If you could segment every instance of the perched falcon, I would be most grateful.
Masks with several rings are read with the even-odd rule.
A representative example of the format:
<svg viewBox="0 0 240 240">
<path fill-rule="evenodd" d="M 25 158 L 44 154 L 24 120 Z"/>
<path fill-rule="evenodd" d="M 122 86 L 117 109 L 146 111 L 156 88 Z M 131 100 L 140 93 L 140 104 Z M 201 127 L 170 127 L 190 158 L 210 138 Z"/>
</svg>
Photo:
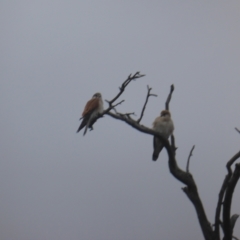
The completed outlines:
<svg viewBox="0 0 240 240">
<path fill-rule="evenodd" d="M 167 140 L 172 133 L 173 133 L 174 127 L 173 121 L 172 121 L 170 112 L 167 110 L 163 110 L 160 116 L 156 118 L 154 122 L 153 123 L 153 129 L 158 132 L 164 137 L 165 137 Z M 163 145 L 160 139 L 154 136 L 153 141 L 153 145 L 154 149 L 152 157 L 152 160 L 156 161 L 157 160 L 160 153 L 163 148 Z"/>
<path fill-rule="evenodd" d="M 80 119 L 83 119 L 77 131 L 77 133 L 83 128 L 85 127 L 84 134 L 82 135 L 85 135 L 87 131 L 88 128 L 94 129 L 92 127 L 93 123 L 96 122 L 91 120 L 98 115 L 98 114 L 103 112 L 103 103 L 101 93 L 95 93 L 92 98 L 93 99 L 89 100 L 85 106 L 84 110 Z"/>
</svg>

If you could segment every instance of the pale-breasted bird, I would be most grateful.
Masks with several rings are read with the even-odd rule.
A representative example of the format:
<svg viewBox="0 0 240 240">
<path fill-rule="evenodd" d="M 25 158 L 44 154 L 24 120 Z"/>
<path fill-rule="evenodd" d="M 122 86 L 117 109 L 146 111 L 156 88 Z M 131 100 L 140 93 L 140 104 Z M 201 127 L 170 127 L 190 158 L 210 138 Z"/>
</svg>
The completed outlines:
<svg viewBox="0 0 240 240">
<path fill-rule="evenodd" d="M 155 119 L 153 123 L 153 129 L 158 132 L 164 137 L 167 139 L 168 139 L 173 132 L 174 130 L 174 126 L 173 121 L 172 121 L 170 112 L 167 110 L 163 110 L 160 115 L 160 116 Z M 153 144 L 154 152 L 153 150 L 152 160 L 156 161 L 157 160 L 160 153 L 164 146 L 160 138 L 154 136 L 153 140 Z"/>
<path fill-rule="evenodd" d="M 92 99 L 87 102 L 85 106 L 84 110 L 80 119 L 83 119 L 77 131 L 77 133 L 83 128 L 85 127 L 84 134 L 82 135 L 85 135 L 87 131 L 88 127 L 89 128 L 93 129 L 92 126 L 96 120 L 94 121 L 92 121 L 97 115 L 103 112 L 103 103 L 101 93 L 95 93 L 92 98 Z"/>
</svg>

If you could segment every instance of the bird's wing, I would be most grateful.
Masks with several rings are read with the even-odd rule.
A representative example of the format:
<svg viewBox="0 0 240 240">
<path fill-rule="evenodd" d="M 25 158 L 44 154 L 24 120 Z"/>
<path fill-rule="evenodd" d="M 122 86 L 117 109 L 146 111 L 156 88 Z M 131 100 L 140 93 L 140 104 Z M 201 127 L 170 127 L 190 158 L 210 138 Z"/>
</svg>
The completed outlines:
<svg viewBox="0 0 240 240">
<path fill-rule="evenodd" d="M 90 115 L 93 111 L 99 107 L 99 100 L 98 98 L 94 98 L 90 100 L 89 100 L 86 105 L 82 114 L 82 116 L 83 118 L 88 115 Z"/>
<path fill-rule="evenodd" d="M 160 153 L 163 148 L 163 146 L 162 142 L 159 138 L 154 136 L 153 141 L 153 145 L 154 149 L 152 157 L 152 160 L 156 161 L 157 160 Z"/>
</svg>

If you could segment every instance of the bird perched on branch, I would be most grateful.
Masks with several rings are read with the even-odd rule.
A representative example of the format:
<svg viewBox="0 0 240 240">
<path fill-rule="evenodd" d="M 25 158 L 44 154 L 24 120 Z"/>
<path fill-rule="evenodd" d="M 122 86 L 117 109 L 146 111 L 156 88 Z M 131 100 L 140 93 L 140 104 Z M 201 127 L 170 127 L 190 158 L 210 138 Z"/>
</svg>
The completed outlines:
<svg viewBox="0 0 240 240">
<path fill-rule="evenodd" d="M 92 98 L 92 99 L 87 102 L 85 106 L 84 110 L 80 119 L 81 120 L 82 118 L 82 121 L 77 131 L 77 133 L 83 128 L 85 127 L 84 134 L 82 135 L 85 135 L 87 131 L 88 128 L 93 129 L 92 125 L 94 124 L 96 120 L 93 121 L 94 118 L 99 114 L 103 112 L 103 103 L 101 93 L 95 93 Z"/>
<path fill-rule="evenodd" d="M 157 131 L 158 132 L 164 137 L 167 139 L 168 139 L 173 132 L 174 130 L 174 126 L 173 121 L 172 121 L 170 112 L 167 110 L 163 110 L 160 115 L 161 116 L 157 117 L 153 123 L 153 130 Z M 156 161 L 157 160 L 160 153 L 164 146 L 160 138 L 154 136 L 153 141 L 153 145 L 154 149 L 152 157 L 152 160 Z"/>
</svg>

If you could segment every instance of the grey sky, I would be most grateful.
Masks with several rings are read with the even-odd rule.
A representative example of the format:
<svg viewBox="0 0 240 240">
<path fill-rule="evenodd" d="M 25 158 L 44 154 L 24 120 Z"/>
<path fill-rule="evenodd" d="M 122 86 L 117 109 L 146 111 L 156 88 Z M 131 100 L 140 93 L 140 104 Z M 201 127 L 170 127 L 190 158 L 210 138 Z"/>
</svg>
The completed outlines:
<svg viewBox="0 0 240 240">
<path fill-rule="evenodd" d="M 196 145 L 190 168 L 195 177 L 209 220 L 213 222 L 218 192 L 226 173 L 225 164 L 239 149 L 240 136 L 233 129 L 240 126 L 240 44 L 240 1 L 63 1 L 13 1 L 1 0 L 0 5 L 0 67 L 0 109 L 1 115 L 0 136 L 0 240 L 7 240 L 101 240 L 190 239 L 201 240 L 202 236 L 193 206 L 181 190 L 182 185 L 169 174 L 165 149 L 157 162 L 152 162 L 152 137 L 140 133 L 126 125 L 106 116 L 97 122 L 93 131 L 84 136 L 75 133 L 79 125 L 79 118 L 86 102 L 96 92 L 100 91 L 105 99 L 110 99 L 118 93 L 118 88 L 130 73 L 140 71 L 147 76 L 132 83 L 122 97 L 125 101 L 117 110 L 124 112 L 134 112 L 139 115 L 146 95 L 146 86 L 150 85 L 159 97 L 150 99 L 142 123 L 150 127 L 154 119 L 162 109 L 171 84 L 176 87 L 170 107 L 174 121 L 178 163 L 184 169 L 191 146 Z M 240 213 L 240 184 L 236 188 L 233 203 L 233 213 Z M 240 220 L 235 226 L 235 235 L 240 237 Z"/>
</svg>

